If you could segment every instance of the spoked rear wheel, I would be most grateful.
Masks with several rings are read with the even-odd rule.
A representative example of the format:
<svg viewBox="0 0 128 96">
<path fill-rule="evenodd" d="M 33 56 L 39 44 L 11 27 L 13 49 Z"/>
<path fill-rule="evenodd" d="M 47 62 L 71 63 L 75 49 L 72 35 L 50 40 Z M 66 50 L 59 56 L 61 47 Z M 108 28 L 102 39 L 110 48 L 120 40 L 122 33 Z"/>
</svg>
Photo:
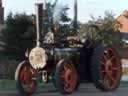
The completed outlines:
<svg viewBox="0 0 128 96">
<path fill-rule="evenodd" d="M 116 87 L 117 89 L 120 83 L 122 68 L 121 67 L 121 62 L 119 57 L 117 53 L 114 48 L 108 47 L 100 47 L 96 49 L 93 56 L 92 71 L 92 75 L 94 83 L 97 88 L 102 90 L 103 91 L 111 91 L 116 89 Z"/>
<path fill-rule="evenodd" d="M 55 78 L 54 82 L 56 86 L 57 89 L 63 94 L 69 94 L 73 92 L 73 90 L 74 92 L 77 86 L 78 81 L 77 78 L 77 73 L 74 65 L 70 62 L 66 61 L 61 61 L 63 62 L 58 63 L 56 68 L 55 75 L 54 80 Z"/>
<path fill-rule="evenodd" d="M 35 74 L 34 70 L 30 65 L 28 62 L 24 61 L 21 63 L 20 63 L 16 70 L 15 77 L 16 82 L 16 86 L 18 90 L 21 95 L 26 95 L 24 96 L 30 95 L 35 92 L 35 91 L 37 87 L 37 82 L 36 82 L 34 74 Z"/>
</svg>

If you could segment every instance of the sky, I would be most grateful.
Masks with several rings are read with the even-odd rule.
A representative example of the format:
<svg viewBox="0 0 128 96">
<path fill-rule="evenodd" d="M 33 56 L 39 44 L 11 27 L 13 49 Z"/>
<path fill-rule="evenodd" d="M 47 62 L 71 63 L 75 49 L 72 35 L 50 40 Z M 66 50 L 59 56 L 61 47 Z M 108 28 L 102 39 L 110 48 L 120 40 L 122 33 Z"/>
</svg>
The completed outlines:
<svg viewBox="0 0 128 96">
<path fill-rule="evenodd" d="M 107 11 L 113 12 L 113 13 L 115 16 L 116 17 L 122 13 L 125 9 L 128 9 L 128 0 L 78 0 L 78 20 L 82 22 L 86 22 L 91 19 L 90 15 L 91 15 L 97 18 L 100 16 L 102 17 L 104 16 L 104 12 Z M 18 13 L 27 12 L 25 13 L 30 14 L 35 13 L 35 2 L 38 0 L 1 0 L 3 1 L 3 5 L 5 8 L 5 17 L 7 16 L 9 12 Z M 59 0 L 58 4 L 68 4 L 71 9 L 70 11 L 69 9 L 69 14 L 72 18 L 73 16 L 72 7 L 70 6 L 73 6 L 73 0 Z M 39 2 L 43 2 L 45 0 L 39 0 Z"/>
</svg>

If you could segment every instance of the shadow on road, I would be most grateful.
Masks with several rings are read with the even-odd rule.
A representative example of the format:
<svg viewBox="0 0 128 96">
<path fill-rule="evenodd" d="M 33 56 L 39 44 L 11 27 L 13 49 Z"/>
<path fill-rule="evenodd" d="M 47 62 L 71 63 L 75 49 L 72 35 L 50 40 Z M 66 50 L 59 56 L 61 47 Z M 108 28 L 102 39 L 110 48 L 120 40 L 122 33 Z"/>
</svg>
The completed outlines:
<svg viewBox="0 0 128 96">
<path fill-rule="evenodd" d="M 128 95 L 128 87 L 121 87 L 115 91 L 111 92 L 102 92 L 94 87 L 92 84 L 82 84 L 78 90 L 72 94 L 70 95 L 66 95 L 68 96 L 128 96 L 127 93 Z M 36 93 L 31 96 L 65 96 L 65 95 L 61 95 L 53 86 L 52 84 L 51 86 L 50 86 L 43 88 L 39 88 Z M 19 93 L 16 92 L 0 92 L 0 96 L 22 96 L 17 94 Z"/>
</svg>

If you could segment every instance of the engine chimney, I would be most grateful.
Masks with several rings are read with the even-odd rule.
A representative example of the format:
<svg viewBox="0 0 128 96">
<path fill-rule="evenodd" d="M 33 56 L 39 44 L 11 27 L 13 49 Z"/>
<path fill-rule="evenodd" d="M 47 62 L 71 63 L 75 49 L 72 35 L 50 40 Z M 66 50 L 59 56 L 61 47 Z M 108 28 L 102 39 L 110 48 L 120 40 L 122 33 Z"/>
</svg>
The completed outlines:
<svg viewBox="0 0 128 96">
<path fill-rule="evenodd" d="M 75 28 L 73 28 L 75 33 L 77 34 L 78 25 L 77 22 L 78 17 L 77 12 L 78 14 L 77 6 L 78 8 L 77 0 L 74 0 L 74 25 L 73 23 L 74 27 Z"/>
<path fill-rule="evenodd" d="M 36 14 L 36 27 L 37 35 L 36 42 L 36 46 L 40 46 L 41 45 L 40 42 L 40 38 L 42 30 L 43 18 L 43 4 L 41 3 L 37 3 L 35 4 Z"/>
</svg>

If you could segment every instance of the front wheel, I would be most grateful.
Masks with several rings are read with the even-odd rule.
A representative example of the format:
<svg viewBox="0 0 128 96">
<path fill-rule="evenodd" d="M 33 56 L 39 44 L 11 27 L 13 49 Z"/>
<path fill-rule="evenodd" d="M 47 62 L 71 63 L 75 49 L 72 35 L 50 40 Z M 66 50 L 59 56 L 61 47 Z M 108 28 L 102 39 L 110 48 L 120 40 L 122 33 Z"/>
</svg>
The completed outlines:
<svg viewBox="0 0 128 96">
<path fill-rule="evenodd" d="M 102 90 L 103 91 L 112 91 L 119 87 L 122 72 L 121 61 L 119 57 L 119 56 L 114 48 L 107 46 L 103 47 L 105 46 L 100 46 L 96 48 L 95 48 L 93 53 L 92 60 L 92 67 L 91 65 L 92 69 L 91 67 L 92 76 L 94 83 L 94 84 L 96 87 L 97 88 Z"/>
<path fill-rule="evenodd" d="M 34 74 L 35 74 L 34 69 L 30 66 L 29 62 L 25 61 L 24 61 L 20 63 L 17 68 L 15 74 L 16 86 L 18 90 L 18 91 L 22 96 L 26 96 L 30 95 L 35 92 L 36 88 L 37 88 L 37 84 Z"/>
<path fill-rule="evenodd" d="M 60 92 L 60 93 L 65 94 L 69 94 L 73 92 L 73 90 L 74 92 L 76 88 L 78 83 L 77 74 L 77 72 L 75 66 L 69 61 L 62 60 L 57 64 L 55 72 L 54 76 L 55 74 L 54 78 L 54 82 L 56 87 Z"/>
</svg>

